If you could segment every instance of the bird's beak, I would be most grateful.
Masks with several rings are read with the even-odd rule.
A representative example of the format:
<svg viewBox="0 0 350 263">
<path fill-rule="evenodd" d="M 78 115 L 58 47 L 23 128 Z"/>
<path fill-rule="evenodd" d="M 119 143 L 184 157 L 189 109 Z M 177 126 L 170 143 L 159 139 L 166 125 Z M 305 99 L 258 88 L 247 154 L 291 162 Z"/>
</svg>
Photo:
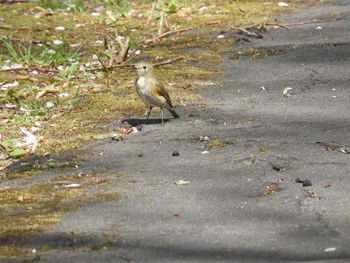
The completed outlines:
<svg viewBox="0 0 350 263">
<path fill-rule="evenodd" d="M 132 69 L 137 69 L 136 65 L 135 64 L 132 64 L 128 65 L 124 65 L 127 67 L 134 68 Z"/>
</svg>

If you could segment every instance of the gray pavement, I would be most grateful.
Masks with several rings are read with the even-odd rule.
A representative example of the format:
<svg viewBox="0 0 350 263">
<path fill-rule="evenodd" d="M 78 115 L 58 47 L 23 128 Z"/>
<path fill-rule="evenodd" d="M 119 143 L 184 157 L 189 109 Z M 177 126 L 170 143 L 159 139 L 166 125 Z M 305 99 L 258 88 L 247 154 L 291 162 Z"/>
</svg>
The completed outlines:
<svg viewBox="0 0 350 263">
<path fill-rule="evenodd" d="M 176 107 L 182 119 L 169 121 L 163 126 L 153 123 L 143 124 L 141 132 L 127 135 L 122 143 L 108 139 L 88 144 L 84 148 L 89 160 L 81 164 L 79 169 L 83 172 L 107 170 L 112 174 L 126 173 L 112 189 L 123 194 L 119 201 L 92 203 L 65 215 L 60 223 L 54 225 L 41 235 L 22 241 L 32 246 L 46 244 L 55 248 L 54 252 L 40 255 L 40 262 L 350 262 L 350 155 L 346 153 L 350 143 L 349 103 L 350 89 L 350 3 L 346 1 L 330 1 L 326 4 L 279 18 L 278 23 L 292 23 L 333 18 L 340 13 L 344 18 L 334 21 L 291 26 L 289 31 L 282 29 L 270 29 L 263 39 L 252 39 L 251 43 L 241 41 L 223 56 L 222 70 L 228 73 L 220 80 L 225 86 L 208 88 L 200 92 L 205 98 L 204 102 Z M 278 54 L 252 60 L 244 51 L 247 47 L 262 48 Z M 225 142 L 225 147 L 207 149 L 206 145 L 215 139 Z M 313 186 L 305 187 L 295 182 L 297 178 L 310 180 Z M 189 181 L 189 185 L 175 185 L 175 181 L 181 179 Z M 127 121 L 132 124 L 139 124 L 143 121 L 135 118 Z M 286 87 L 292 88 L 285 97 L 282 93 Z M 200 141 L 199 136 L 207 136 L 211 141 Z M 86 246 L 94 247 L 93 251 L 86 251 Z M 178 151 L 180 156 L 172 156 L 173 151 Z M 229 59 L 239 54 L 240 59 Z"/>
</svg>

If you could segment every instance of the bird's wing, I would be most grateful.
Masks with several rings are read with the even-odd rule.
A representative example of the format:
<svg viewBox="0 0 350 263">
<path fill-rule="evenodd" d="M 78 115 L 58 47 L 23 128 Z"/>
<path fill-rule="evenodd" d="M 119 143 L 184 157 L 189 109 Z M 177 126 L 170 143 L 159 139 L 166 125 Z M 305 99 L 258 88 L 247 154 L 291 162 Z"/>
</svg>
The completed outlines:
<svg viewBox="0 0 350 263">
<path fill-rule="evenodd" d="M 171 108 L 173 108 L 172 103 L 170 97 L 168 93 L 162 84 L 161 85 L 158 81 L 154 81 L 153 85 L 152 86 L 152 91 L 155 95 L 164 97 Z"/>
</svg>

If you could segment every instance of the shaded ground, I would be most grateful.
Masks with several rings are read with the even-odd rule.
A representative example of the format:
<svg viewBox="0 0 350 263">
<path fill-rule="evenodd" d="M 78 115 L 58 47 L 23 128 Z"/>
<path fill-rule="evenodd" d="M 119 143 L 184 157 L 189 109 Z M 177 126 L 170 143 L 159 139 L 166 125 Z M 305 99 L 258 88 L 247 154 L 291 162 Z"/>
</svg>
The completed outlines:
<svg viewBox="0 0 350 263">
<path fill-rule="evenodd" d="M 73 212 L 67 213 L 58 224 L 54 225 L 39 235 L 29 235 L 22 240 L 0 239 L 1 244 L 26 246 L 30 249 L 36 248 L 41 262 L 229 262 L 346 262 L 350 260 L 349 180 L 350 161 L 347 153 L 350 142 L 349 131 L 350 36 L 347 30 L 350 25 L 350 5 L 345 1 L 332 1 L 322 7 L 317 7 L 278 19 L 281 24 L 332 18 L 337 12 L 345 15 L 339 20 L 293 26 L 290 30 L 274 29 L 265 34 L 265 38 L 247 43 L 242 41 L 223 57 L 223 68 L 228 74 L 221 80 L 225 85 L 200 92 L 207 98 L 203 103 L 176 107 L 181 119 L 168 121 L 163 127 L 153 121 L 145 124 L 143 120 L 133 119 L 128 123 L 142 126 L 141 132 L 124 136 L 124 141 L 108 139 L 91 143 L 80 149 L 83 156 L 75 168 L 61 171 L 66 175 L 85 173 L 90 174 L 108 171 L 110 177 L 124 175 L 108 191 L 123 194 L 118 201 L 92 202 Z M 279 54 L 251 60 L 247 47 L 281 50 Z M 42 175 L 41 180 L 46 181 L 61 172 L 53 168 Z M 295 182 L 297 178 L 310 180 L 313 186 L 305 187 Z M 181 179 L 189 181 L 189 185 L 177 185 L 173 183 Z M 283 92 L 286 87 L 292 88 L 284 97 Z M 200 140 L 200 136 L 207 136 L 210 141 Z M 171 155 L 178 150 L 179 156 Z M 238 55 L 240 59 L 229 59 Z M 38 256 L 33 255 L 34 260 L 39 260 Z"/>
</svg>

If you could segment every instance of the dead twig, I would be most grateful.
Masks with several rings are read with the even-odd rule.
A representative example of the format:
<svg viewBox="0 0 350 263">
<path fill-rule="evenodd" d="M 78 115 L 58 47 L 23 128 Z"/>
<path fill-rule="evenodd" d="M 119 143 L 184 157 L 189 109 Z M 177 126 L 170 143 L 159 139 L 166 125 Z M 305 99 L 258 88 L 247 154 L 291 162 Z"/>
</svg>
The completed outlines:
<svg viewBox="0 0 350 263">
<path fill-rule="evenodd" d="M 250 37 L 259 38 L 259 39 L 263 38 L 263 35 L 261 33 L 261 31 L 265 30 L 266 32 L 266 26 L 275 26 L 289 30 L 289 28 L 285 25 L 280 24 L 276 23 L 258 23 L 260 24 L 255 24 L 244 27 L 231 27 L 230 29 L 238 30 L 236 31 L 241 34 Z M 253 29 L 259 32 L 252 32 L 251 29 Z"/>
<path fill-rule="evenodd" d="M 246 13 L 246 11 L 244 11 L 244 10 L 240 8 L 239 4 L 238 4 L 236 0 L 235 3 L 239 11 L 243 13 Z"/>
<path fill-rule="evenodd" d="M 58 93 L 59 91 L 59 89 L 51 86 L 49 87 L 48 87 L 39 92 L 38 93 L 35 98 L 38 99 L 39 99 L 44 96 L 48 93 Z"/>
<path fill-rule="evenodd" d="M 223 23 L 222 22 L 222 20 L 214 20 L 210 21 L 208 21 L 207 20 L 206 25 L 215 25 Z"/>
<path fill-rule="evenodd" d="M 285 24 L 284 26 L 288 27 L 295 26 L 310 24 L 319 23 L 331 22 L 339 20 L 348 17 L 344 15 L 344 16 L 337 17 L 333 18 L 325 19 L 317 19 L 309 21 L 300 22 Z"/>
<path fill-rule="evenodd" d="M 10 42 L 17 42 L 21 44 L 25 44 L 28 45 L 32 44 L 37 45 L 44 45 L 49 46 L 48 44 L 40 40 L 24 40 L 12 37 L 8 37 L 4 36 L 5 37 L 1 37 L 1 40 L 6 40 Z M 1 26 L 0 27 L 0 28 L 4 29 Z M 1 45 L 2 45 L 1 41 L 0 44 Z"/>
<path fill-rule="evenodd" d="M 236 42 L 242 41 L 240 40 L 247 42 L 251 42 L 251 40 L 247 38 L 239 36 L 238 34 L 234 34 L 233 37 L 234 40 L 235 38 Z"/>
<path fill-rule="evenodd" d="M 276 23 L 267 23 L 264 25 L 269 26 L 275 26 L 286 29 L 286 30 L 290 30 L 289 29 L 287 26 L 287 25 L 280 24 Z"/>
<path fill-rule="evenodd" d="M 151 12 L 147 20 L 146 25 L 149 26 L 153 17 L 155 8 L 155 3 L 152 3 Z"/>
<path fill-rule="evenodd" d="M 53 11 L 48 9 L 44 9 L 44 8 L 40 6 L 37 6 L 33 8 L 33 10 L 37 10 L 40 12 L 34 16 L 37 19 L 41 18 L 45 16 L 51 16 L 53 15 Z"/>
<path fill-rule="evenodd" d="M 160 13 L 160 17 L 158 25 L 158 35 L 161 35 L 163 31 L 164 20 L 165 18 L 164 11 L 161 11 Z"/>
<path fill-rule="evenodd" d="M 322 142 L 316 142 L 316 144 L 320 144 L 320 145 L 324 146 L 324 148 L 328 151 L 335 152 L 339 152 L 345 154 L 350 154 L 350 148 L 348 147 L 342 146 L 332 145 Z"/>
<path fill-rule="evenodd" d="M 105 65 L 100 56 L 96 50 L 94 50 L 94 54 L 95 54 L 102 67 L 103 72 L 104 71 L 108 71 L 108 69 Z"/>
<path fill-rule="evenodd" d="M 253 32 L 250 32 L 248 29 L 240 27 L 231 27 L 231 29 L 233 29 L 237 30 L 243 34 L 244 35 L 249 36 L 247 37 L 252 37 L 259 38 L 259 39 L 263 38 L 262 34 Z"/>
<path fill-rule="evenodd" d="M 174 59 L 169 59 L 152 65 L 156 67 L 161 65 L 170 64 L 182 59 L 183 59 L 182 55 L 181 57 L 178 57 Z"/>
<path fill-rule="evenodd" d="M 186 28 L 177 30 L 169 31 L 168 31 L 151 39 L 146 40 L 147 45 L 148 44 L 156 42 L 163 38 L 173 34 L 176 34 L 184 32 L 190 30 L 194 29 L 192 28 Z"/>
<path fill-rule="evenodd" d="M 116 64 L 120 64 L 126 61 L 128 53 L 130 46 L 130 39 L 128 36 L 124 42 L 123 42 L 117 38 L 117 40 L 119 44 L 121 49 L 116 59 Z"/>
<path fill-rule="evenodd" d="M 50 69 L 34 67 L 18 67 L 16 68 L 11 68 L 5 69 L 1 69 L 0 72 L 7 72 L 24 71 L 34 71 L 47 72 L 51 72 L 55 73 L 60 71 L 56 69 Z"/>
<path fill-rule="evenodd" d="M 20 71 L 28 71 L 26 72 L 34 71 L 45 72 L 56 73 L 60 72 L 60 70 L 54 69 L 50 69 L 34 67 L 20 67 L 18 68 L 2 69 L 0 72 L 8 72 L 15 71 L 13 72 Z M 114 65 L 107 67 L 102 67 L 98 68 L 84 69 L 76 70 L 76 72 L 86 72 L 103 71 L 110 70 L 121 67 L 134 67 L 134 65 L 120 64 L 116 64 L 118 65 Z M 158 66 L 173 63 L 179 60 L 183 59 L 183 57 L 182 56 L 174 59 L 170 59 L 154 64 L 154 66 Z"/>
</svg>

